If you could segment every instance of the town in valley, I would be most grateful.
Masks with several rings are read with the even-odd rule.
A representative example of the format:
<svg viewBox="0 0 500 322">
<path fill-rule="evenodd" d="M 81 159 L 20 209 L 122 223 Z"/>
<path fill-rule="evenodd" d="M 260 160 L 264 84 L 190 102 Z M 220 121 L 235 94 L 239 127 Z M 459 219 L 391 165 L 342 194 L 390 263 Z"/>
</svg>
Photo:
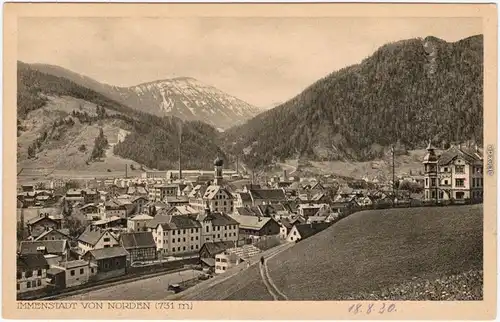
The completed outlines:
<svg viewBox="0 0 500 322">
<path fill-rule="evenodd" d="M 306 300 L 352 300 L 375 301 L 402 300 L 483 300 L 483 204 L 484 192 L 483 91 L 483 43 L 481 21 L 470 18 L 436 18 L 427 30 L 418 19 L 371 21 L 385 32 L 367 33 L 362 20 L 308 19 L 146 19 L 140 20 L 27 18 L 19 20 L 19 57 L 17 63 L 17 156 L 16 295 L 18 300 L 63 301 L 163 301 L 177 305 L 196 300 L 281 301 Z M 143 30 L 165 30 L 164 40 L 150 39 Z M 65 29 L 77 42 L 65 42 Z M 310 60 L 325 61 L 311 68 Z M 281 39 L 278 47 L 267 39 Z"/>
</svg>

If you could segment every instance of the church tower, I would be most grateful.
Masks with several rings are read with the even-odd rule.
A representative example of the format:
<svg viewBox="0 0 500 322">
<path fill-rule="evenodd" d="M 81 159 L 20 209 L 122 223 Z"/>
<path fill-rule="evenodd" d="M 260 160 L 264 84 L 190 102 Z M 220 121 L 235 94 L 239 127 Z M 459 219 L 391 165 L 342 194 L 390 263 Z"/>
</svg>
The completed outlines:
<svg viewBox="0 0 500 322">
<path fill-rule="evenodd" d="M 217 157 L 215 161 L 214 160 L 215 174 L 214 172 L 215 179 L 214 184 L 217 185 L 222 185 L 223 173 L 222 175 L 223 164 L 223 160 L 218 157 Z"/>
<path fill-rule="evenodd" d="M 424 165 L 424 200 L 437 200 L 438 194 L 438 158 L 435 153 L 435 149 L 432 144 L 430 140 L 427 149 L 427 153 L 424 157 L 423 163 Z"/>
</svg>

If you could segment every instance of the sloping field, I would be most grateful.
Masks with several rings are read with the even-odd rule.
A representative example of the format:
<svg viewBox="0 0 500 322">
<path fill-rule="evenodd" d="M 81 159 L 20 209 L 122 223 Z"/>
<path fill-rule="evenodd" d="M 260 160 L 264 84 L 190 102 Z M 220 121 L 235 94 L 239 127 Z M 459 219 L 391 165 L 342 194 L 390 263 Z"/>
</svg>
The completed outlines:
<svg viewBox="0 0 500 322">
<path fill-rule="evenodd" d="M 434 279 L 466 272 L 470 270 L 482 270 L 483 243 L 483 228 L 482 205 L 449 207 L 398 209 L 367 211 L 356 213 L 318 234 L 277 255 L 268 261 L 270 275 L 278 288 L 288 296 L 290 300 L 332 300 L 353 297 L 358 293 L 370 294 L 415 279 Z M 255 292 L 253 298 L 258 298 L 261 292 Z"/>
</svg>

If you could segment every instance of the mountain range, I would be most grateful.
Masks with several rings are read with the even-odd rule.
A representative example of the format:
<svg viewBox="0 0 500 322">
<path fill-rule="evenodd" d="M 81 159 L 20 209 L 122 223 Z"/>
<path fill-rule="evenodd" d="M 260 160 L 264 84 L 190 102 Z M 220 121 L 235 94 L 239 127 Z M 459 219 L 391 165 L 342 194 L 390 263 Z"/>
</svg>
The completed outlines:
<svg viewBox="0 0 500 322">
<path fill-rule="evenodd" d="M 384 45 L 358 64 L 335 71 L 311 85 L 292 99 L 259 114 L 260 110 L 214 88 L 188 77 L 151 82 L 126 88 L 107 85 L 57 66 L 18 63 L 18 160 L 34 164 L 54 164 L 66 168 L 93 169 L 98 162 L 90 157 L 96 153 L 94 141 L 102 129 L 110 144 L 102 154 L 105 160 L 116 159 L 119 165 L 131 163 L 161 169 L 176 167 L 179 126 L 182 125 L 183 145 L 182 156 L 186 167 L 211 168 L 213 159 L 218 155 L 227 158 L 237 156 L 249 169 L 257 169 L 289 159 L 320 161 L 365 161 L 383 158 L 393 144 L 400 153 L 425 146 L 428 140 L 439 146 L 470 140 L 482 144 L 483 122 L 483 37 L 479 35 L 451 43 L 434 37 L 409 39 Z M 55 161 L 62 154 L 69 160 L 62 164 Z"/>
<path fill-rule="evenodd" d="M 471 140 L 481 145 L 483 130 L 483 36 L 477 35 L 452 43 L 433 37 L 410 39 L 387 44 L 379 48 L 375 53 L 358 64 L 336 71 L 314 83 L 294 98 L 249 120 L 244 124 L 228 130 L 224 136 L 226 150 L 236 155 L 242 155 L 243 162 L 253 169 L 289 159 L 300 159 L 322 161 L 365 161 L 386 157 L 390 145 L 395 145 L 399 154 L 412 149 L 425 147 L 428 140 L 439 146 L 445 146 L 450 143 Z"/>
<path fill-rule="evenodd" d="M 131 108 L 89 88 L 78 84 L 66 78 L 43 73 L 27 64 L 18 62 L 17 96 L 18 128 L 17 138 L 18 144 L 18 167 L 53 168 L 67 170 L 109 171 L 124 170 L 123 166 L 145 167 L 162 169 L 177 168 L 179 133 L 182 133 L 183 145 L 182 156 L 185 168 L 211 168 L 214 160 L 217 156 L 226 157 L 218 142 L 218 132 L 214 127 L 199 121 L 185 121 L 173 116 L 157 116 Z"/>
<path fill-rule="evenodd" d="M 127 106 L 141 111 L 160 116 L 174 116 L 186 120 L 199 120 L 211 125 L 222 131 L 240 123 L 258 114 L 262 110 L 205 83 L 190 77 L 180 77 L 169 79 L 159 80 L 128 87 L 123 87 L 108 85 L 58 66 L 43 64 L 30 64 L 31 68 L 44 73 L 66 78 L 81 86 L 91 89 Z"/>
</svg>

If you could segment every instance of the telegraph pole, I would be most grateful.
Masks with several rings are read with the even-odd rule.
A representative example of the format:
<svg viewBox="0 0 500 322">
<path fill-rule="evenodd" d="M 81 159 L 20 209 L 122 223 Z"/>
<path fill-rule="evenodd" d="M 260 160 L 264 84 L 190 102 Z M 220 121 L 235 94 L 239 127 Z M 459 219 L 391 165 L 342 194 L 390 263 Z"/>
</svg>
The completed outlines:
<svg viewBox="0 0 500 322">
<path fill-rule="evenodd" d="M 393 202 L 397 201 L 396 200 L 396 195 L 395 191 L 396 187 L 395 176 L 395 152 L 394 145 L 391 145 L 392 163 L 392 186 L 393 198 Z"/>
</svg>

